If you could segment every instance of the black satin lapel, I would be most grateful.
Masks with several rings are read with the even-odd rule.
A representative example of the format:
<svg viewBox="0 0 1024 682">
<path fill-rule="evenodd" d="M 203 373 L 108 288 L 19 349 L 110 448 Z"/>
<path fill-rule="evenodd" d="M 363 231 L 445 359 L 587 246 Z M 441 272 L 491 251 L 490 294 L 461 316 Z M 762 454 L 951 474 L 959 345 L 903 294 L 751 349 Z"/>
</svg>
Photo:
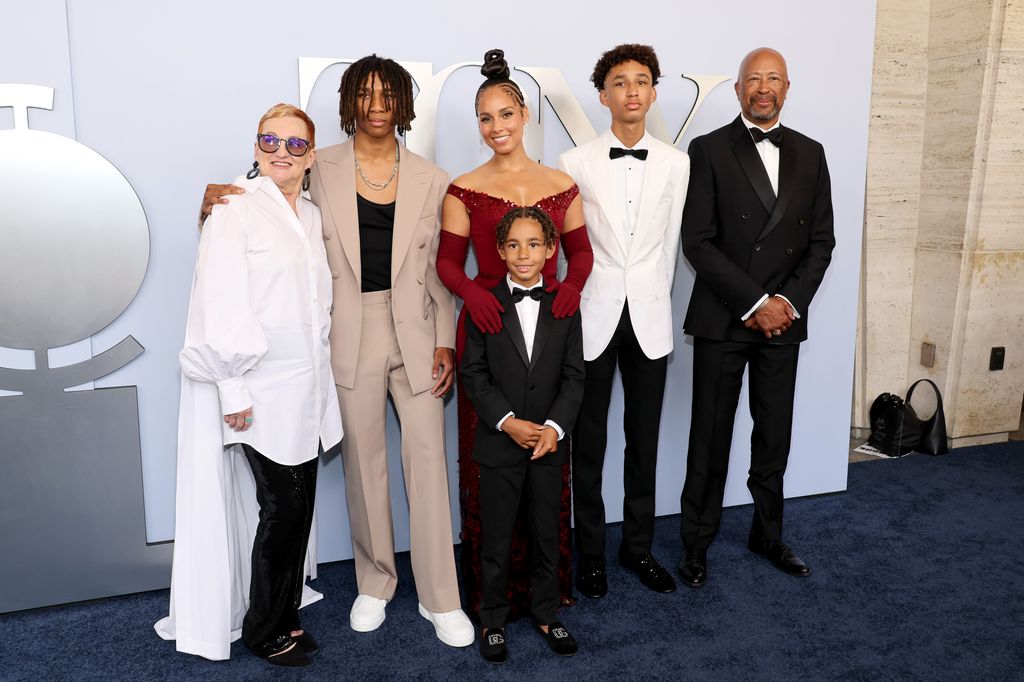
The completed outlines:
<svg viewBox="0 0 1024 682">
<path fill-rule="evenodd" d="M 768 174 L 748 132 L 744 131 L 744 135 L 733 144 L 733 151 L 759 199 L 767 212 L 771 214 L 776 203 L 776 198 Z"/>
<path fill-rule="evenodd" d="M 764 239 L 773 231 L 783 217 L 794 192 L 794 184 L 796 179 L 797 155 L 792 145 L 784 140 L 780 149 L 779 172 L 779 195 L 768 221 L 758 237 L 757 241 Z"/>
<path fill-rule="evenodd" d="M 500 333 L 507 333 L 525 365 L 529 368 L 530 362 L 525 343 L 525 339 L 516 309 L 506 285 L 498 288 L 498 299 L 504 309 L 501 315 L 502 321 L 502 329 Z"/>
<path fill-rule="evenodd" d="M 552 318 L 551 309 L 553 295 L 548 292 L 540 302 L 540 308 L 535 331 L 534 341 L 529 369 L 532 372 L 538 361 L 547 339 Z"/>
</svg>

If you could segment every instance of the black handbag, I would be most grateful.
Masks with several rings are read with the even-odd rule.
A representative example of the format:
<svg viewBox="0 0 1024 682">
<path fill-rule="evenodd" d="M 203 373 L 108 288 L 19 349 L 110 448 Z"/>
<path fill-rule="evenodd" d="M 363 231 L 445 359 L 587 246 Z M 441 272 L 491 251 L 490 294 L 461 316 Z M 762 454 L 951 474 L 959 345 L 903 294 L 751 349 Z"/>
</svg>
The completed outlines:
<svg viewBox="0 0 1024 682">
<path fill-rule="evenodd" d="M 868 440 L 870 445 L 888 456 L 899 457 L 914 451 L 935 455 L 944 454 L 948 451 L 942 396 L 936 385 L 928 379 L 923 379 L 914 383 L 908 390 L 906 400 L 894 394 L 884 393 L 878 396 L 873 402 L 869 412 L 871 434 Z M 936 397 L 936 411 L 928 420 L 920 420 L 910 403 L 915 387 L 922 382 L 926 382 L 932 386 Z"/>
<path fill-rule="evenodd" d="M 931 386 L 935 393 L 936 405 L 934 414 L 927 420 L 918 420 L 920 427 L 919 443 L 914 449 L 918 452 L 934 455 L 946 454 L 948 450 L 948 443 L 942 397 L 938 388 L 930 379 L 922 379 L 915 382 L 908 390 L 905 403 L 908 410 L 914 412 L 910 404 L 914 389 L 919 383 L 926 382 Z"/>
</svg>

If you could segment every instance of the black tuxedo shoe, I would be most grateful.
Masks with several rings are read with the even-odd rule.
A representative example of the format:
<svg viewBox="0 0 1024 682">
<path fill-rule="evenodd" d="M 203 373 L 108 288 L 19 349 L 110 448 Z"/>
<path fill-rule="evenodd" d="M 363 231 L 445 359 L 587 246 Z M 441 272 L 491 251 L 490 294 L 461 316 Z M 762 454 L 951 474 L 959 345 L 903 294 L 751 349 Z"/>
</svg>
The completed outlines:
<svg viewBox="0 0 1024 682">
<path fill-rule="evenodd" d="M 574 638 L 559 621 L 552 621 L 548 626 L 548 631 L 544 632 L 538 623 L 537 629 L 554 653 L 563 656 L 571 656 L 577 653 L 578 649 L 578 644 Z"/>
<path fill-rule="evenodd" d="M 576 581 L 576 586 L 580 593 L 589 598 L 599 598 L 607 595 L 607 580 L 605 568 L 605 562 L 603 558 L 587 555 L 582 555 L 578 567 Z"/>
<path fill-rule="evenodd" d="M 694 549 L 684 547 L 684 553 L 679 565 L 678 570 L 684 585 L 693 588 L 701 588 L 707 583 L 707 569 L 706 548 Z"/>
<path fill-rule="evenodd" d="M 624 567 L 632 571 L 638 575 L 643 585 L 654 591 L 662 593 L 670 593 L 676 591 L 676 584 L 670 573 L 663 568 L 650 553 L 632 553 L 619 549 L 619 563 Z"/>
<path fill-rule="evenodd" d="M 492 628 L 481 634 L 480 643 L 480 653 L 483 658 L 490 663 L 497 664 L 502 664 L 508 662 L 509 656 L 506 640 L 504 627 Z"/>
<path fill-rule="evenodd" d="M 811 573 L 810 569 L 786 544 L 779 540 L 767 540 L 751 532 L 748 541 L 748 549 L 754 553 L 766 557 L 777 568 L 789 575 L 800 577 L 808 577 Z"/>
</svg>

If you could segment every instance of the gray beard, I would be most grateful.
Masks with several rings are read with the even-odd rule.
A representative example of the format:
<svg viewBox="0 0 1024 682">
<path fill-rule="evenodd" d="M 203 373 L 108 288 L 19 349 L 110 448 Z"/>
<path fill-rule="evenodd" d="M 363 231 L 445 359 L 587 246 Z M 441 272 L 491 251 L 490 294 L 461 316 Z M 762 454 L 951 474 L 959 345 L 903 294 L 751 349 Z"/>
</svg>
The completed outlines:
<svg viewBox="0 0 1024 682">
<path fill-rule="evenodd" d="M 776 105 L 768 114 L 757 115 L 751 112 L 750 118 L 754 121 L 770 121 L 777 117 L 780 111 L 780 110 Z"/>
</svg>

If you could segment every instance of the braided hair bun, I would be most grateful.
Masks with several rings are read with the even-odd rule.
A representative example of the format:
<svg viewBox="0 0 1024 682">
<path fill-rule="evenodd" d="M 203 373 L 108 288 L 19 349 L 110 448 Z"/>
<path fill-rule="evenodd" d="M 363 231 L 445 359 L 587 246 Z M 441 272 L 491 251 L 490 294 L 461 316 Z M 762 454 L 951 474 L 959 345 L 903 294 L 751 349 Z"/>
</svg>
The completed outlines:
<svg viewBox="0 0 1024 682">
<path fill-rule="evenodd" d="M 484 91 L 495 86 L 500 87 L 520 108 L 525 107 L 525 98 L 519 86 L 510 77 L 510 69 L 505 59 L 503 49 L 491 49 L 485 54 L 484 61 L 480 71 L 486 79 L 479 87 L 474 100 L 477 107 Z"/>
<path fill-rule="evenodd" d="M 486 52 L 484 58 L 484 62 L 480 70 L 482 75 L 489 80 L 507 80 L 510 76 L 510 69 L 505 59 L 503 50 L 499 49 L 493 49 Z"/>
</svg>

